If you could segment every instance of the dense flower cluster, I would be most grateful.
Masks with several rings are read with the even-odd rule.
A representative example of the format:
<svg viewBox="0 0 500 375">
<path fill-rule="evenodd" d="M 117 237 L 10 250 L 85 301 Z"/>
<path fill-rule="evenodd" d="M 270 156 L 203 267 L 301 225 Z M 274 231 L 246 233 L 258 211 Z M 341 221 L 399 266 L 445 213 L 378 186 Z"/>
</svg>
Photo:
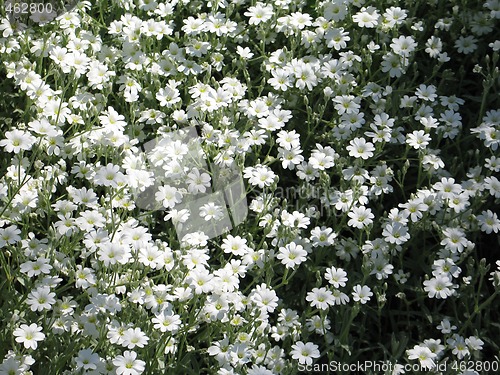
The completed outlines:
<svg viewBox="0 0 500 375">
<path fill-rule="evenodd" d="M 384 360 L 431 369 L 444 359 L 498 359 L 498 321 L 500 266 L 498 246 L 500 186 L 499 32 L 500 2 L 493 0 L 463 8 L 463 2 L 419 1 L 407 2 L 351 0 L 300 1 L 192 0 L 119 0 L 84 2 L 46 25 L 32 28 L 0 18 L 1 93 L 0 102 L 0 318 L 0 374 L 114 374 L 197 373 L 265 375 L 298 373 L 298 366 L 331 361 Z M 249 210 L 245 222 L 214 238 L 211 226 L 225 217 L 224 196 L 186 206 L 187 197 L 208 195 L 217 179 L 239 170 L 244 179 Z M 184 139 L 171 136 L 190 127 L 198 127 L 197 148 Z M 152 139 L 156 141 L 153 151 L 143 149 Z M 395 366 L 394 374 L 403 372 L 403 366 Z"/>
</svg>

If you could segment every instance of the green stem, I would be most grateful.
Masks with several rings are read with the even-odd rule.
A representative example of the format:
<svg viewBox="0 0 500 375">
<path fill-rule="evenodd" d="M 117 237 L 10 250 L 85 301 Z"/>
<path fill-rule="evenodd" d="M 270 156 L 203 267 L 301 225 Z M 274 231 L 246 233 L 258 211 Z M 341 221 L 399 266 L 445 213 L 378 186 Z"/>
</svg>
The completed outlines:
<svg viewBox="0 0 500 375">
<path fill-rule="evenodd" d="M 497 296 L 500 292 L 499 290 L 495 290 L 495 291 L 489 298 L 476 308 L 474 310 L 465 323 L 459 331 L 459 335 L 461 335 L 470 324 L 472 320 L 478 314 L 492 302 Z"/>
</svg>

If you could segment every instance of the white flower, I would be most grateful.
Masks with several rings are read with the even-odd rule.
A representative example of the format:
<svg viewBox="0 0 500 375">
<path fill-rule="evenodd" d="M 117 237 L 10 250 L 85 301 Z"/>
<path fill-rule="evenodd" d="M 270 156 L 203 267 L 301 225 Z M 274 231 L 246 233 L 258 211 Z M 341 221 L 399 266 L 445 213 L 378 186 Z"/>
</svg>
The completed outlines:
<svg viewBox="0 0 500 375">
<path fill-rule="evenodd" d="M 500 230 L 500 221 L 497 215 L 497 213 L 495 213 L 490 210 L 485 210 L 487 211 L 482 211 L 481 215 L 479 215 L 476 217 L 481 227 L 481 231 L 486 232 L 484 233 L 490 234 L 491 232 L 498 233 Z"/>
<path fill-rule="evenodd" d="M 333 2 L 330 1 L 321 3 L 324 8 L 324 16 L 328 21 L 332 20 L 338 22 L 344 20 L 348 13 L 348 9 L 347 4 L 349 3 L 342 1 L 337 1 Z"/>
<path fill-rule="evenodd" d="M 272 371 L 261 365 L 257 365 L 255 364 L 248 370 L 247 374 L 250 375 L 273 375 L 274 373 Z"/>
<path fill-rule="evenodd" d="M 460 36 L 455 42 L 455 47 L 459 53 L 468 54 L 469 54 L 476 50 L 478 46 L 477 45 L 478 40 L 473 36 L 469 36 L 465 37 L 464 36 Z"/>
<path fill-rule="evenodd" d="M 176 314 L 170 309 L 165 309 L 160 313 L 155 315 L 155 318 L 152 318 L 152 322 L 154 323 L 154 328 L 159 330 L 162 332 L 173 332 L 173 333 L 177 332 L 181 324 L 180 316 Z"/>
<path fill-rule="evenodd" d="M 399 245 L 406 242 L 410 239 L 410 235 L 408 232 L 408 227 L 398 222 L 393 222 L 386 225 L 383 230 L 382 234 L 385 240 L 390 243 Z"/>
<path fill-rule="evenodd" d="M 248 179 L 250 184 L 254 186 L 259 186 L 257 187 L 263 188 L 272 184 L 276 177 L 275 173 L 269 168 L 266 166 L 259 165 L 255 167 L 248 167 L 244 169 L 244 177 Z"/>
<path fill-rule="evenodd" d="M 290 77 L 290 72 L 287 70 L 279 68 L 272 70 L 271 73 L 272 77 L 268 80 L 268 83 L 276 90 L 287 91 L 289 87 L 293 86 L 292 85 Z"/>
<path fill-rule="evenodd" d="M 448 276 L 450 278 L 457 278 L 461 272 L 461 267 L 460 269 L 450 257 L 445 259 L 439 259 L 435 260 L 432 267 L 433 271 L 432 272 L 433 276 L 444 275 Z"/>
<path fill-rule="evenodd" d="M 406 210 L 409 215 L 412 222 L 416 222 L 420 220 L 423 216 L 423 212 L 427 211 L 429 207 L 429 206 L 425 204 L 421 198 L 415 198 L 414 199 L 410 199 L 407 203 L 401 204 L 399 206 L 406 209 L 405 214 Z"/>
<path fill-rule="evenodd" d="M 222 219 L 224 216 L 224 214 L 221 206 L 217 205 L 216 205 L 212 202 L 208 202 L 210 203 L 205 204 L 200 208 L 199 213 L 200 217 L 204 218 L 205 221 L 216 220 L 216 221 Z"/>
<path fill-rule="evenodd" d="M 288 211 L 284 210 L 281 214 L 281 220 L 283 225 L 292 228 L 301 228 L 306 229 L 307 227 L 310 223 L 310 218 L 306 216 L 306 215 L 302 213 L 297 211 L 293 211 L 293 213 L 289 213 Z"/>
<path fill-rule="evenodd" d="M 244 48 L 238 45 L 236 49 L 237 52 L 240 57 L 244 59 L 251 59 L 254 55 L 248 47 L 244 47 Z"/>
<path fill-rule="evenodd" d="M 322 247 L 332 245 L 337 235 L 332 228 L 323 226 L 321 227 L 315 227 L 311 232 L 311 240 L 314 247 L 318 247 L 318 246 Z"/>
<path fill-rule="evenodd" d="M 180 29 L 183 31 L 187 34 L 190 35 L 195 35 L 205 30 L 206 26 L 204 20 L 200 18 L 195 18 L 191 16 L 187 17 L 189 18 L 183 20 L 184 26 Z M 175 55 L 177 45 L 173 46 L 171 46 L 171 53 Z"/>
<path fill-rule="evenodd" d="M 143 332 L 142 332 L 140 328 L 128 328 L 124 333 L 122 339 L 122 345 L 128 348 L 128 349 L 132 349 L 136 347 L 142 348 L 148 343 L 149 339 L 147 335 Z"/>
<path fill-rule="evenodd" d="M 12 356 L 10 357 L 6 357 L 0 365 L 0 374 L 11 375 L 18 375 L 26 372 L 20 367 L 22 366 L 19 360 Z"/>
<path fill-rule="evenodd" d="M 400 77 L 404 71 L 408 60 L 396 54 L 390 52 L 383 55 L 382 58 L 381 68 L 382 72 L 389 72 L 390 77 Z"/>
<path fill-rule="evenodd" d="M 311 342 L 303 343 L 301 340 L 292 345 L 292 349 L 291 354 L 292 358 L 298 360 L 300 364 L 312 365 L 313 359 L 320 357 L 320 353 L 317 345 Z"/>
<path fill-rule="evenodd" d="M 167 84 L 164 88 L 160 88 L 155 97 L 159 102 L 159 106 L 170 108 L 181 101 L 180 93 L 178 89 L 173 85 Z"/>
<path fill-rule="evenodd" d="M 212 345 L 207 349 L 208 354 L 211 356 L 215 356 L 215 357 L 219 363 L 224 363 L 227 359 L 229 354 L 228 351 L 230 346 L 228 337 L 225 337 L 225 338 L 219 341 L 214 341 Z"/>
<path fill-rule="evenodd" d="M 252 359 L 248 344 L 244 343 L 236 343 L 231 346 L 229 353 L 229 355 L 231 359 L 231 363 L 235 364 L 236 365 L 243 365 L 251 361 Z"/>
<path fill-rule="evenodd" d="M 293 27 L 298 29 L 300 30 L 304 29 L 304 27 L 312 25 L 312 21 L 311 23 L 312 18 L 309 14 L 305 13 L 298 12 L 294 12 L 290 14 L 290 23 Z"/>
<path fill-rule="evenodd" d="M 484 180 L 484 187 L 488 190 L 489 190 L 490 195 L 494 196 L 496 198 L 500 198 L 500 181 L 494 176 L 490 176 L 492 177 L 486 177 Z"/>
<path fill-rule="evenodd" d="M 171 209 L 168 213 L 164 218 L 165 221 L 172 220 L 172 221 L 175 225 L 184 223 L 189 219 L 190 215 L 190 213 L 188 209 L 183 209 L 179 210 L 175 209 Z"/>
<path fill-rule="evenodd" d="M 470 355 L 470 351 L 466 343 L 466 342 L 465 338 L 457 334 L 453 334 L 451 338 L 450 338 L 445 342 L 448 344 L 449 348 L 452 348 L 452 354 L 456 355 L 458 359 L 464 359 L 462 358 L 467 357 Z"/>
<path fill-rule="evenodd" d="M 354 286 L 353 289 L 352 296 L 353 294 L 353 300 L 362 304 L 366 304 L 370 299 L 370 297 L 374 295 L 371 291 L 371 289 L 367 286 L 366 285 L 362 286 L 358 284 L 358 285 Z"/>
<path fill-rule="evenodd" d="M 174 206 L 182 201 L 182 195 L 180 191 L 176 188 L 168 185 L 158 187 L 158 192 L 155 193 L 155 197 L 156 201 L 161 202 L 164 208 L 173 208 Z"/>
<path fill-rule="evenodd" d="M 33 145 L 36 141 L 36 138 L 29 133 L 18 129 L 13 129 L 15 130 L 5 132 L 6 139 L 0 140 L 0 146 L 4 147 L 7 152 L 13 152 L 17 154 L 22 150 L 30 150 Z"/>
<path fill-rule="evenodd" d="M 327 269 L 325 273 L 325 279 L 336 288 L 343 287 L 345 287 L 347 280 L 348 282 L 347 273 L 341 268 L 336 268 L 332 266 L 332 267 Z"/>
<path fill-rule="evenodd" d="M 440 38 L 435 36 L 431 36 L 427 41 L 426 43 L 426 47 L 425 52 L 427 52 L 430 56 L 430 57 L 434 58 L 438 57 L 442 50 L 443 44 Z"/>
<path fill-rule="evenodd" d="M 452 198 L 456 195 L 461 193 L 462 191 L 462 187 L 458 184 L 455 183 L 455 179 L 453 178 L 449 178 L 443 177 L 440 182 L 435 183 L 433 186 L 434 189 L 439 192 L 439 194 L 443 199 L 447 199 Z"/>
<path fill-rule="evenodd" d="M 214 284 L 213 280 L 214 276 L 207 270 L 202 266 L 200 266 L 191 270 L 187 279 L 190 283 L 191 288 L 194 290 L 195 294 L 209 293 L 213 290 Z"/>
<path fill-rule="evenodd" d="M 348 295 L 344 293 L 337 289 L 333 289 L 332 293 L 334 300 L 334 304 L 339 305 L 344 305 L 350 301 L 350 299 Z"/>
<path fill-rule="evenodd" d="M 349 155 L 356 158 L 361 158 L 365 160 L 373 156 L 373 152 L 375 149 L 374 145 L 370 142 L 366 142 L 365 138 L 355 138 L 350 141 L 350 145 L 345 148 L 349 151 Z"/>
<path fill-rule="evenodd" d="M 500 172 L 500 159 L 499 157 L 491 156 L 491 158 L 485 158 L 485 167 L 489 169 L 494 172 Z"/>
<path fill-rule="evenodd" d="M 107 110 L 102 113 L 104 114 L 99 116 L 100 123 L 104 127 L 109 131 L 117 131 L 122 132 L 127 124 L 124 116 L 119 114 L 113 107 L 109 106 Z"/>
<path fill-rule="evenodd" d="M 85 289 L 89 287 L 91 285 L 95 285 L 96 283 L 96 278 L 94 274 L 93 275 L 93 270 L 89 268 L 82 268 L 82 266 L 77 264 L 77 268 L 74 275 L 75 279 L 75 285 L 77 288 L 81 288 Z"/>
<path fill-rule="evenodd" d="M 359 102 L 359 98 L 355 97 L 352 95 L 343 95 L 339 96 L 336 96 L 332 99 L 334 103 L 336 103 L 334 107 L 337 111 L 340 116 L 345 113 L 349 114 L 354 113 L 358 113 L 360 106 Z"/>
<path fill-rule="evenodd" d="M 18 328 L 14 330 L 13 334 L 16 336 L 15 341 L 19 343 L 23 343 L 24 347 L 28 350 L 30 348 L 34 350 L 37 349 L 38 341 L 44 340 L 45 334 L 41 332 L 43 327 L 39 327 L 36 323 L 32 323 L 31 325 L 23 324 Z"/>
<path fill-rule="evenodd" d="M 76 361 L 77 369 L 92 370 L 96 370 L 97 366 L 100 362 L 100 358 L 98 354 L 94 353 L 91 349 L 83 349 L 78 352 L 78 355 Z"/>
<path fill-rule="evenodd" d="M 241 256 L 245 255 L 249 251 L 249 247 L 246 244 L 247 240 L 238 236 L 235 237 L 229 234 L 223 241 L 221 248 L 225 253 Z"/>
<path fill-rule="evenodd" d="M 119 170 L 119 166 L 109 163 L 105 166 L 100 167 L 95 176 L 94 181 L 97 185 L 111 186 L 116 189 L 120 183 L 124 182 L 125 178 L 123 174 Z"/>
<path fill-rule="evenodd" d="M 370 275 L 371 275 L 375 274 L 377 279 L 380 280 L 388 278 L 388 274 L 389 275 L 393 273 L 393 265 L 389 264 L 387 260 L 382 256 L 378 256 L 377 258 L 373 259 L 372 260 L 372 269 L 370 273 Z"/>
<path fill-rule="evenodd" d="M 119 355 L 113 359 L 112 363 L 116 366 L 116 374 L 121 375 L 137 375 L 142 374 L 145 368 L 145 362 L 141 360 L 137 359 L 137 353 L 133 351 L 124 351 L 123 355 Z"/>
<path fill-rule="evenodd" d="M 103 262 L 106 267 L 113 265 L 117 263 L 122 264 L 126 264 L 131 256 L 131 251 L 129 247 L 123 244 L 109 242 L 101 245 L 98 250 L 99 260 Z"/>
<path fill-rule="evenodd" d="M 407 135 L 406 143 L 412 147 L 416 149 L 425 149 L 431 139 L 430 135 L 425 133 L 426 132 L 422 130 L 418 130 L 411 133 Z"/>
<path fill-rule="evenodd" d="M 50 262 L 45 258 L 41 257 L 36 259 L 36 261 L 27 261 L 21 264 L 20 268 L 21 272 L 26 273 L 28 277 L 38 276 L 42 273 L 49 274 L 52 267 L 48 262 Z"/>
<path fill-rule="evenodd" d="M 274 14 L 272 5 L 268 4 L 267 5 L 261 2 L 257 2 L 255 6 L 249 7 L 248 10 L 244 14 L 245 16 L 250 17 L 249 22 L 250 25 L 257 25 L 261 23 L 261 22 L 265 22 L 269 20 Z"/>
<path fill-rule="evenodd" d="M 326 154 L 326 153 L 319 151 L 317 151 L 312 153 L 309 160 L 309 164 L 313 169 L 318 170 L 324 170 L 330 168 L 334 165 L 334 158 L 331 156 Z"/>
<path fill-rule="evenodd" d="M 200 192 L 205 193 L 207 188 L 210 187 L 210 183 L 211 179 L 207 173 L 201 173 L 197 168 L 193 168 L 191 172 L 187 176 L 188 191 L 191 193 L 196 194 Z"/>
<path fill-rule="evenodd" d="M 52 309 L 52 305 L 56 302 L 55 298 L 56 294 L 50 291 L 50 286 L 41 286 L 34 290 L 29 293 L 28 298 L 26 302 L 30 307 L 31 311 L 41 311 L 45 309 L 50 310 Z"/>
<path fill-rule="evenodd" d="M 327 47 L 330 48 L 334 47 L 337 51 L 341 49 L 346 48 L 347 42 L 351 39 L 348 32 L 344 30 L 341 26 L 340 28 L 329 28 L 326 32 L 324 36 L 325 40 L 328 42 Z"/>
<path fill-rule="evenodd" d="M 465 342 L 470 349 L 476 351 L 480 351 L 483 349 L 484 341 L 479 338 L 474 336 L 470 336 L 470 337 L 465 339 Z"/>
<path fill-rule="evenodd" d="M 299 265 L 306 260 L 307 255 L 307 251 L 305 251 L 302 245 L 298 245 L 292 242 L 282 247 L 279 248 L 279 252 L 276 258 L 280 259 L 282 264 L 286 266 L 286 268 L 294 268 Z"/>
<path fill-rule="evenodd" d="M 423 282 L 425 291 L 428 292 L 428 297 L 431 298 L 445 299 L 450 296 L 451 296 L 453 292 L 450 288 L 453 284 L 452 284 L 450 279 L 447 275 L 441 274 L 429 280 L 426 280 Z"/>
<path fill-rule="evenodd" d="M 251 301 L 257 305 L 261 310 L 269 312 L 273 312 L 277 306 L 279 300 L 276 293 L 273 289 L 268 288 L 266 284 L 262 283 L 261 285 L 257 285 L 255 289 L 252 292 L 250 296 Z"/>
<path fill-rule="evenodd" d="M 316 86 L 318 82 L 315 72 L 311 66 L 311 64 L 301 63 L 294 68 L 295 79 L 296 78 L 295 86 L 301 90 L 307 87 L 308 90 L 312 90 Z"/>
<path fill-rule="evenodd" d="M 457 252 L 462 253 L 467 246 L 468 242 L 464 232 L 459 228 L 446 228 L 442 231 L 445 238 L 439 243 L 447 249 L 455 253 Z"/>
<path fill-rule="evenodd" d="M 278 150 L 278 154 L 282 162 L 282 166 L 284 169 L 288 169 L 292 170 L 295 169 L 295 165 L 301 164 L 304 160 L 304 157 L 301 155 L 302 151 L 299 147 L 290 149 L 286 149 L 279 147 Z"/>
<path fill-rule="evenodd" d="M 371 211 L 371 209 L 364 206 L 355 207 L 347 214 L 351 218 L 348 222 L 348 225 L 356 228 L 361 229 L 370 225 L 373 221 L 374 216 Z"/>
<path fill-rule="evenodd" d="M 436 328 L 441 331 L 442 334 L 448 334 L 457 329 L 458 328 L 454 325 L 451 325 L 451 324 L 449 320 L 450 319 L 444 318 Z"/>
<path fill-rule="evenodd" d="M 313 288 L 312 291 L 307 293 L 306 299 L 310 304 L 311 306 L 322 310 L 326 310 L 330 305 L 335 305 L 335 300 L 332 292 L 323 286 L 322 288 Z"/>
<path fill-rule="evenodd" d="M 437 98 L 437 94 L 436 93 L 437 89 L 434 85 L 430 85 L 420 84 L 415 93 L 415 95 L 419 98 L 423 100 L 432 102 Z"/>
<path fill-rule="evenodd" d="M 6 228 L 0 228 L 0 248 L 4 247 L 7 244 L 14 244 L 17 242 L 21 240 L 21 238 L 19 235 L 21 232 L 17 227 L 16 225 L 12 225 Z"/>
<path fill-rule="evenodd" d="M 406 350 L 409 360 L 418 359 L 420 364 L 424 368 L 429 369 L 434 368 L 435 364 L 433 359 L 437 357 L 437 355 L 431 351 L 428 347 L 424 346 L 415 345 L 412 349 Z"/>
<path fill-rule="evenodd" d="M 398 38 L 393 38 L 390 47 L 392 48 L 393 52 L 401 56 L 405 57 L 410 55 L 415 49 L 417 45 L 417 44 L 414 39 L 410 36 L 406 37 L 405 36 L 401 36 Z"/>
<path fill-rule="evenodd" d="M 391 7 L 387 9 L 386 8 L 386 12 L 383 15 L 384 19 L 383 23 L 386 24 L 390 28 L 395 27 L 393 26 L 402 24 L 407 17 L 407 11 L 398 7 Z"/>
<path fill-rule="evenodd" d="M 357 23 L 359 27 L 372 28 L 376 27 L 378 25 L 379 15 L 375 7 L 371 6 L 367 8 L 363 7 L 360 11 L 353 16 L 353 21 Z"/>
</svg>

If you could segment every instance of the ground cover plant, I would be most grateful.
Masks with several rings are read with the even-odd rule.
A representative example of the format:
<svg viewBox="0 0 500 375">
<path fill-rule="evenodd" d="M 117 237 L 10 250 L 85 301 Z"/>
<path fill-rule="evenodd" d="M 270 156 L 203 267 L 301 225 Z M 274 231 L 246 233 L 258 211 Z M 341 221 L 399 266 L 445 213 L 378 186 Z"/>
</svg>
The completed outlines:
<svg viewBox="0 0 500 375">
<path fill-rule="evenodd" d="M 500 221 L 498 217 L 500 194 L 500 144 L 499 1 L 283 0 L 264 1 L 230 0 L 106 0 L 39 8 L 23 8 L 8 0 L 0 7 L 0 374 L 192 374 L 401 373 L 477 374 L 498 372 L 500 349 Z"/>
</svg>

